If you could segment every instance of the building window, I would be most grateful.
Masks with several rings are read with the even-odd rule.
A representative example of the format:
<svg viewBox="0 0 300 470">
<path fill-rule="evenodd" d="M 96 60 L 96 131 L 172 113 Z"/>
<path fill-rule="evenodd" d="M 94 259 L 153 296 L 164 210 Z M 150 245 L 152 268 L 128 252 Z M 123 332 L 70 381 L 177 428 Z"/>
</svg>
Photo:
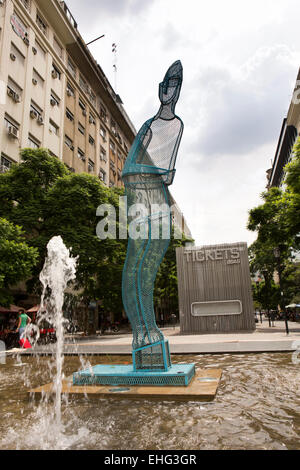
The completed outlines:
<svg viewBox="0 0 300 470">
<path fill-rule="evenodd" d="M 11 43 L 11 47 L 10 56 L 11 60 L 15 62 L 15 61 L 23 66 L 25 62 L 25 57 L 13 43 Z"/>
<path fill-rule="evenodd" d="M 110 145 L 109 143 L 111 151 L 113 154 L 115 154 L 115 146 L 114 141 L 113 143 L 110 139 Z"/>
<path fill-rule="evenodd" d="M 112 118 L 111 121 L 111 129 L 112 133 L 116 136 L 117 133 L 116 128 L 116 124 L 114 120 Z"/>
<path fill-rule="evenodd" d="M 78 151 L 77 154 L 78 158 L 82 160 L 83 161 L 85 161 L 86 160 L 84 152 L 79 148 L 78 147 Z"/>
<path fill-rule="evenodd" d="M 87 113 L 86 112 L 86 107 L 83 101 L 79 98 L 79 100 L 78 102 L 80 109 L 81 107 L 82 113 L 85 117 Z"/>
<path fill-rule="evenodd" d="M 47 27 L 48 27 L 46 22 L 45 21 L 39 13 L 37 13 L 36 18 L 36 22 L 41 31 L 46 35 L 47 33 Z"/>
<path fill-rule="evenodd" d="M 67 90 L 67 95 L 70 96 L 75 97 L 75 92 L 73 87 L 68 83 L 67 82 L 66 92 Z"/>
<path fill-rule="evenodd" d="M 65 136 L 65 143 L 70 149 L 71 150 L 73 151 L 74 149 L 73 142 L 66 134 Z"/>
<path fill-rule="evenodd" d="M 19 129 L 19 124 L 18 124 L 11 118 L 7 115 L 5 115 L 4 120 L 4 125 L 6 129 L 12 128 L 16 130 L 17 132 Z"/>
<path fill-rule="evenodd" d="M 86 93 L 88 92 L 88 86 L 86 80 L 81 76 L 83 75 L 80 75 L 79 80 L 79 84 L 81 89 Z"/>
<path fill-rule="evenodd" d="M 91 135 L 89 135 L 89 142 L 93 147 L 95 145 L 95 141 Z"/>
<path fill-rule="evenodd" d="M 106 142 L 106 131 L 101 125 L 100 127 L 100 134 L 104 142 Z"/>
<path fill-rule="evenodd" d="M 85 129 L 83 125 L 79 122 L 78 123 L 78 131 L 83 135 L 85 135 Z"/>
<path fill-rule="evenodd" d="M 96 121 L 94 115 L 90 113 L 89 118 L 89 123 L 95 125 L 96 123 Z"/>
<path fill-rule="evenodd" d="M 50 104 L 53 106 L 59 106 L 60 102 L 60 100 L 57 96 L 53 91 L 51 91 L 50 100 Z"/>
<path fill-rule="evenodd" d="M 51 70 L 52 78 L 54 79 L 58 78 L 60 81 L 61 77 L 61 73 L 58 67 L 53 63 L 52 66 L 52 72 Z"/>
<path fill-rule="evenodd" d="M 33 76 L 32 81 L 34 85 L 38 85 L 37 84 L 42 87 L 44 86 L 44 80 L 38 73 L 34 68 L 33 71 Z"/>
<path fill-rule="evenodd" d="M 128 148 L 125 142 L 124 143 L 124 147 L 127 155 L 128 151 Z"/>
<path fill-rule="evenodd" d="M 53 45 L 54 49 L 60 58 L 64 57 L 63 56 L 63 49 L 61 45 L 59 43 L 55 37 L 53 39 Z"/>
<path fill-rule="evenodd" d="M 21 0 L 21 1 L 27 10 L 30 11 L 30 0 Z"/>
<path fill-rule="evenodd" d="M 8 78 L 7 89 L 7 93 L 9 97 L 13 99 L 16 102 L 20 102 L 21 100 L 22 90 L 9 76 Z"/>
<path fill-rule="evenodd" d="M 0 173 L 3 173 L 10 170 L 13 163 L 13 161 L 9 159 L 6 155 L 2 154 L 1 153 L 1 158 Z"/>
<path fill-rule="evenodd" d="M 41 56 L 45 59 L 46 55 L 46 52 L 45 51 L 40 44 L 36 41 L 35 42 L 35 48 L 36 50 L 39 54 Z"/>
<path fill-rule="evenodd" d="M 42 119 L 42 117 L 43 111 L 32 101 L 30 105 L 30 115 L 32 119 L 36 118 L 40 120 Z"/>
<path fill-rule="evenodd" d="M 106 162 L 107 160 L 106 151 L 101 145 L 100 150 L 100 158 L 101 160 Z"/>
<path fill-rule="evenodd" d="M 107 115 L 106 110 L 101 104 L 100 107 L 100 118 L 105 122 L 107 122 Z"/>
<path fill-rule="evenodd" d="M 76 68 L 73 64 L 70 59 L 68 59 L 68 63 L 67 66 L 68 70 L 73 77 L 74 78 L 76 78 Z"/>
<path fill-rule="evenodd" d="M 94 171 L 94 163 L 93 161 L 89 159 L 88 162 L 88 171 L 89 173 L 93 173 Z"/>
<path fill-rule="evenodd" d="M 105 183 L 106 181 L 106 172 L 102 169 L 100 169 L 99 173 L 99 177 L 101 181 Z"/>
<path fill-rule="evenodd" d="M 72 122 L 74 122 L 74 116 L 67 108 L 66 110 L 66 115 L 67 119 L 71 121 Z"/>
<path fill-rule="evenodd" d="M 93 105 L 95 106 L 96 104 L 96 96 L 92 90 L 90 90 L 90 99 Z"/>
<path fill-rule="evenodd" d="M 49 120 L 49 130 L 52 134 L 53 133 L 58 136 L 59 134 L 59 127 L 51 120 Z"/>
<path fill-rule="evenodd" d="M 40 146 L 40 144 L 33 136 L 29 135 L 28 138 L 28 147 L 35 149 L 39 148 Z"/>
</svg>

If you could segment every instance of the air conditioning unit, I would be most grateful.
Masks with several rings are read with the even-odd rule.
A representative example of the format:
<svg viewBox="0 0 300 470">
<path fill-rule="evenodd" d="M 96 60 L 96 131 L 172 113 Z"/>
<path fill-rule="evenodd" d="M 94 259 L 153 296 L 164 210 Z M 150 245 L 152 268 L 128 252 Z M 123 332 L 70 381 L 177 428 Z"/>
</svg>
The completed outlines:
<svg viewBox="0 0 300 470">
<path fill-rule="evenodd" d="M 11 96 L 9 97 L 14 98 L 15 94 L 15 93 L 11 88 L 7 88 L 7 92 L 8 96 Z"/>
<path fill-rule="evenodd" d="M 73 151 L 74 151 L 74 146 L 72 146 L 74 145 L 70 146 L 70 150 Z"/>
<path fill-rule="evenodd" d="M 39 125 L 43 125 L 44 123 L 43 117 L 42 116 L 38 116 L 38 117 L 37 121 Z"/>
<path fill-rule="evenodd" d="M 53 79 L 56 79 L 58 76 L 57 72 L 54 70 L 53 69 L 51 74 Z"/>
<path fill-rule="evenodd" d="M 32 82 L 34 85 L 37 85 L 38 81 L 34 78 L 33 77 Z"/>
<path fill-rule="evenodd" d="M 35 56 L 37 53 L 37 49 L 34 47 L 32 47 L 32 51 Z"/>
<path fill-rule="evenodd" d="M 67 89 L 67 94 L 69 97 L 72 96 L 72 92 L 69 90 L 71 89 Z"/>
<path fill-rule="evenodd" d="M 94 120 L 90 115 L 89 119 L 89 123 L 92 124 L 94 123 Z"/>
<path fill-rule="evenodd" d="M 15 93 L 13 98 L 16 103 L 19 103 L 20 102 L 20 98 L 19 94 Z"/>
<path fill-rule="evenodd" d="M 13 62 L 14 60 L 15 62 L 16 58 L 15 54 L 11 53 L 10 52 L 10 57 Z"/>
<path fill-rule="evenodd" d="M 53 107 L 54 106 L 56 105 L 56 101 L 52 98 L 50 99 L 50 103 Z"/>
<path fill-rule="evenodd" d="M 24 37 L 23 40 L 24 43 L 28 46 L 29 46 L 29 41 L 28 37 Z"/>
<path fill-rule="evenodd" d="M 86 157 L 82 157 L 82 161 L 85 162 L 86 161 Z"/>
<path fill-rule="evenodd" d="M 32 119 L 36 119 L 38 117 L 38 113 L 36 111 L 32 110 L 30 112 L 30 116 Z"/>
<path fill-rule="evenodd" d="M 13 138 L 18 138 L 18 130 L 17 128 L 13 126 L 9 126 L 8 129 L 8 135 Z"/>
<path fill-rule="evenodd" d="M 87 116 L 87 114 L 86 110 L 82 110 L 82 112 L 83 116 Z"/>
</svg>

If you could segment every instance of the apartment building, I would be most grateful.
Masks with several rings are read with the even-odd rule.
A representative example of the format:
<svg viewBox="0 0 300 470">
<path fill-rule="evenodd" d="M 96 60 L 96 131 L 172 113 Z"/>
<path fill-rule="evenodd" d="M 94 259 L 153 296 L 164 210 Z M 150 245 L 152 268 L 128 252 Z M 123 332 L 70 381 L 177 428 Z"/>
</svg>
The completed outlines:
<svg viewBox="0 0 300 470">
<path fill-rule="evenodd" d="M 0 167 L 1 172 L 7 171 L 13 163 L 19 163 L 19 149 L 27 147 L 36 148 L 43 147 L 48 149 L 50 153 L 63 161 L 72 172 L 87 172 L 98 176 L 103 183 L 108 186 L 122 187 L 121 173 L 129 149 L 136 135 L 136 131 L 125 110 L 120 96 L 116 94 L 100 66 L 95 60 L 78 31 L 77 23 L 65 2 L 57 0 L 0 0 L 0 124 L 0 152 L 1 156 Z M 192 237 L 182 213 L 172 198 L 173 212 L 173 225 L 185 233 L 188 238 Z"/>
<path fill-rule="evenodd" d="M 300 70 L 299 68 L 296 84 L 288 111 L 287 115 L 283 120 L 283 121 L 272 166 L 267 172 L 268 188 L 275 186 L 279 187 L 282 186 L 284 175 L 284 167 L 293 157 L 293 147 L 300 134 L 300 87 L 299 89 L 300 81 Z"/>
<path fill-rule="evenodd" d="M 121 99 L 114 91 L 101 68 L 90 53 L 78 31 L 77 24 L 65 2 L 57 0 L 0 0 L 0 122 L 4 123 L 0 132 L 1 171 L 5 171 L 14 163 L 19 163 L 19 149 L 26 147 L 36 148 L 41 147 L 49 149 L 50 153 L 63 161 L 72 172 L 88 172 L 97 176 L 108 186 L 122 186 L 121 173 L 128 151 L 136 133 L 134 127 L 124 109 Z"/>
</svg>

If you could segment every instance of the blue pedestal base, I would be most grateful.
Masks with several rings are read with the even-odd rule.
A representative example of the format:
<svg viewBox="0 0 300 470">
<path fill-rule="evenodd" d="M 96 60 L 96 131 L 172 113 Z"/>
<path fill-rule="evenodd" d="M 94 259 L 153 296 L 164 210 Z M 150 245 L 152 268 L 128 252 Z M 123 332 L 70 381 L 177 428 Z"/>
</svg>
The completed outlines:
<svg viewBox="0 0 300 470">
<path fill-rule="evenodd" d="M 73 374 L 73 385 L 109 385 L 113 386 L 124 385 L 134 386 L 132 385 L 172 386 L 187 386 L 195 375 L 195 363 L 190 364 L 174 364 L 166 371 L 134 371 L 133 365 L 97 365 L 89 369 L 77 372 Z"/>
</svg>

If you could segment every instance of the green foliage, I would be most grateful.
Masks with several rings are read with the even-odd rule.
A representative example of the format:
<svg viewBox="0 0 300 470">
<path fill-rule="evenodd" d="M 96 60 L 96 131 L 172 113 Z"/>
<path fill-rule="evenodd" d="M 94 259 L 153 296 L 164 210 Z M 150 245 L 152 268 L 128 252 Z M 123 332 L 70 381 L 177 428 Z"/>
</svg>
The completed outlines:
<svg viewBox="0 0 300 470">
<path fill-rule="evenodd" d="M 264 281 L 257 283 L 252 283 L 253 300 L 258 304 L 260 308 L 268 311 L 271 310 L 276 310 L 281 298 L 279 286 L 272 281 L 268 280 L 269 281 Z"/>
<path fill-rule="evenodd" d="M 7 305 L 13 302 L 13 299 L 9 292 L 9 287 L 26 278 L 31 275 L 32 267 L 36 264 L 38 256 L 37 250 L 31 247 L 25 242 L 23 233 L 20 227 L 13 224 L 2 218 L 0 218 L 0 305 Z"/>
<path fill-rule="evenodd" d="M 300 141 L 299 138 L 294 148 L 294 158 L 285 168 L 285 185 L 282 189 L 274 187 L 261 195 L 263 203 L 249 211 L 248 229 L 257 232 L 257 240 L 253 243 L 249 249 L 250 261 L 250 266 L 253 273 L 259 272 L 264 276 L 265 282 L 265 286 L 261 286 L 260 301 L 265 294 L 265 303 L 269 303 L 274 293 L 274 287 L 272 284 L 273 275 L 275 271 L 279 274 L 285 302 L 290 301 L 299 293 L 299 283 L 298 287 L 294 284 L 293 275 L 291 271 L 291 266 L 296 266 L 291 263 L 294 252 L 300 250 Z M 275 249 L 279 249 L 280 256 L 275 258 Z"/>
<path fill-rule="evenodd" d="M 174 229 L 173 231 L 171 241 L 165 256 L 159 268 L 156 279 L 154 294 L 154 301 L 156 306 L 167 307 L 168 313 L 178 313 L 178 285 L 177 274 L 176 253 L 176 249 L 185 245 L 185 243 L 194 241 L 188 239 L 183 235 L 182 239 L 174 239 Z"/>
</svg>

